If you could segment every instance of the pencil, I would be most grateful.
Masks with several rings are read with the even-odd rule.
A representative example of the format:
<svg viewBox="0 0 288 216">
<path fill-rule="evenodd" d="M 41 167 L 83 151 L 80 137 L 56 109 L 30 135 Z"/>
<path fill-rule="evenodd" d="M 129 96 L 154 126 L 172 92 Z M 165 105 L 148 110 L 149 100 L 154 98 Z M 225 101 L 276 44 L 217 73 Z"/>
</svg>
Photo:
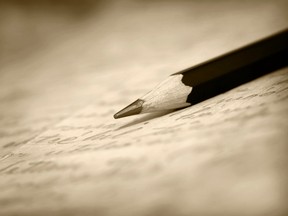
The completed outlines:
<svg viewBox="0 0 288 216">
<path fill-rule="evenodd" d="M 158 112 L 177 109 L 187 107 L 227 91 L 240 85 L 255 79 L 261 76 L 288 65 L 288 29 L 278 33 L 246 46 L 192 67 L 186 69 L 171 75 L 166 79 L 145 95 L 118 112 L 114 116 L 115 119 L 143 113 Z"/>
</svg>

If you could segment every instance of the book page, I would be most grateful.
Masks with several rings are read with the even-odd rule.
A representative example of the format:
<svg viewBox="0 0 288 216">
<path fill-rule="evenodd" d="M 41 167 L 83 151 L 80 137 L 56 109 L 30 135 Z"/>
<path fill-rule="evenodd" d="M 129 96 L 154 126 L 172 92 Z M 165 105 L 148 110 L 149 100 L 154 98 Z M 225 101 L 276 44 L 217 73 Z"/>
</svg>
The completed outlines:
<svg viewBox="0 0 288 216">
<path fill-rule="evenodd" d="M 56 41 L 41 53 L 11 64 L 5 64 L 1 69 L 0 89 L 1 103 L 0 205 L 0 215 L 132 215 L 261 215 L 266 214 L 283 215 L 287 209 L 285 200 L 288 127 L 288 69 L 284 68 L 190 107 L 173 112 L 145 114 L 117 120 L 113 119 L 114 113 L 144 94 L 172 73 L 224 53 L 287 27 L 283 1 L 274 5 L 268 2 L 243 4 L 236 2 L 232 3 L 202 4 L 195 2 L 185 2 L 181 4 L 157 2 L 153 4 L 127 2 L 115 3 L 99 18 L 91 17 L 82 25 Z M 243 29 L 248 23 L 253 24 L 244 34 Z M 170 22 L 175 24 L 170 28 Z"/>
</svg>

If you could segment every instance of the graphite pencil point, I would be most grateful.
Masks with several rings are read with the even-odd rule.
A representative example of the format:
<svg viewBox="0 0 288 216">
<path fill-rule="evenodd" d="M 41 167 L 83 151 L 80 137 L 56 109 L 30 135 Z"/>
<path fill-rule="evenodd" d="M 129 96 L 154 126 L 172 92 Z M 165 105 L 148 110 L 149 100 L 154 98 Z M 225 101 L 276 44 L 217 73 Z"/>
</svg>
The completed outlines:
<svg viewBox="0 0 288 216">
<path fill-rule="evenodd" d="M 133 115 L 140 114 L 142 110 L 142 106 L 144 102 L 143 100 L 139 99 L 137 100 L 126 107 L 115 114 L 114 117 L 116 119 L 129 116 Z"/>
</svg>

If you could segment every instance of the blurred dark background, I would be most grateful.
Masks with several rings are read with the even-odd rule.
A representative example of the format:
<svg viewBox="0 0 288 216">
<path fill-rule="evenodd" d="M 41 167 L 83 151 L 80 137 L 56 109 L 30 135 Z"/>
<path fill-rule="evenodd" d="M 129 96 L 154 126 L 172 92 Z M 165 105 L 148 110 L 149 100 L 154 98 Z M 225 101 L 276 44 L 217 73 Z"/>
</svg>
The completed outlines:
<svg viewBox="0 0 288 216">
<path fill-rule="evenodd" d="M 99 25 L 109 25 L 104 28 L 109 29 L 110 22 L 107 23 L 107 17 L 114 19 L 116 22 L 121 23 L 121 18 L 117 12 L 122 11 L 122 15 L 127 15 L 131 12 L 131 20 L 135 17 L 134 11 L 138 13 L 145 19 L 150 15 L 148 11 L 152 11 L 152 17 L 155 12 L 159 11 L 159 20 L 148 20 L 144 24 L 142 21 L 133 23 L 138 27 L 133 27 L 136 32 L 138 28 L 147 28 L 145 35 L 152 38 L 154 34 L 149 34 L 150 29 L 147 26 L 159 23 L 167 27 L 167 21 L 176 26 L 179 22 L 188 21 L 189 17 L 187 13 L 187 8 L 191 8 L 191 12 L 190 16 L 193 23 L 199 20 L 201 25 L 201 17 L 211 15 L 211 23 L 213 23 L 213 15 L 221 16 L 238 9 L 239 11 L 251 7 L 255 7 L 255 13 L 258 8 L 269 7 L 273 10 L 279 10 L 279 16 L 283 16 L 287 8 L 287 1 L 255 0 L 250 1 L 224 0 L 219 0 L 215 1 L 209 0 L 182 0 L 178 1 L 168 0 L 117 0 L 53 0 L 0 0 L 0 65 L 6 64 L 12 61 L 19 61 L 30 56 L 47 47 L 53 45 L 74 35 L 88 22 L 97 20 Z M 171 17 L 175 16 L 176 11 L 175 23 L 171 23 Z M 185 16 L 180 18 L 182 9 Z M 263 17 L 259 16 L 255 19 L 260 19 Z M 127 32 L 134 29 L 129 28 Z M 199 7 L 199 13 L 196 12 Z M 242 13 L 243 17 L 246 15 Z"/>
<path fill-rule="evenodd" d="M 42 49 L 49 45 L 49 41 L 67 31 L 72 27 L 72 28 L 84 21 L 92 14 L 94 15 L 101 12 L 105 7 L 105 3 L 109 1 L 77 0 L 23 0 L 25 1 L 17 0 L 0 0 L 0 45 L 1 49 L 0 58 L 0 64 L 2 64 L 9 60 L 19 60 L 19 58 L 24 58 L 40 49 Z"/>
</svg>

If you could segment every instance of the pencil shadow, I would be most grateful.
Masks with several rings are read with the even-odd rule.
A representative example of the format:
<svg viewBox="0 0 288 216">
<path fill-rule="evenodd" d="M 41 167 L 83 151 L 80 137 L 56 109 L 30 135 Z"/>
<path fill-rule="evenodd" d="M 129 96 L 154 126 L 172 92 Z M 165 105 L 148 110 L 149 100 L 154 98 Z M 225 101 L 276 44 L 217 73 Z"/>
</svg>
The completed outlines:
<svg viewBox="0 0 288 216">
<path fill-rule="evenodd" d="M 174 110 L 170 110 L 168 111 L 153 113 L 151 113 L 143 115 L 143 117 L 138 118 L 116 129 L 117 130 L 118 130 L 128 127 L 144 122 L 157 118 L 161 117 L 172 112 L 174 112 Z"/>
</svg>

